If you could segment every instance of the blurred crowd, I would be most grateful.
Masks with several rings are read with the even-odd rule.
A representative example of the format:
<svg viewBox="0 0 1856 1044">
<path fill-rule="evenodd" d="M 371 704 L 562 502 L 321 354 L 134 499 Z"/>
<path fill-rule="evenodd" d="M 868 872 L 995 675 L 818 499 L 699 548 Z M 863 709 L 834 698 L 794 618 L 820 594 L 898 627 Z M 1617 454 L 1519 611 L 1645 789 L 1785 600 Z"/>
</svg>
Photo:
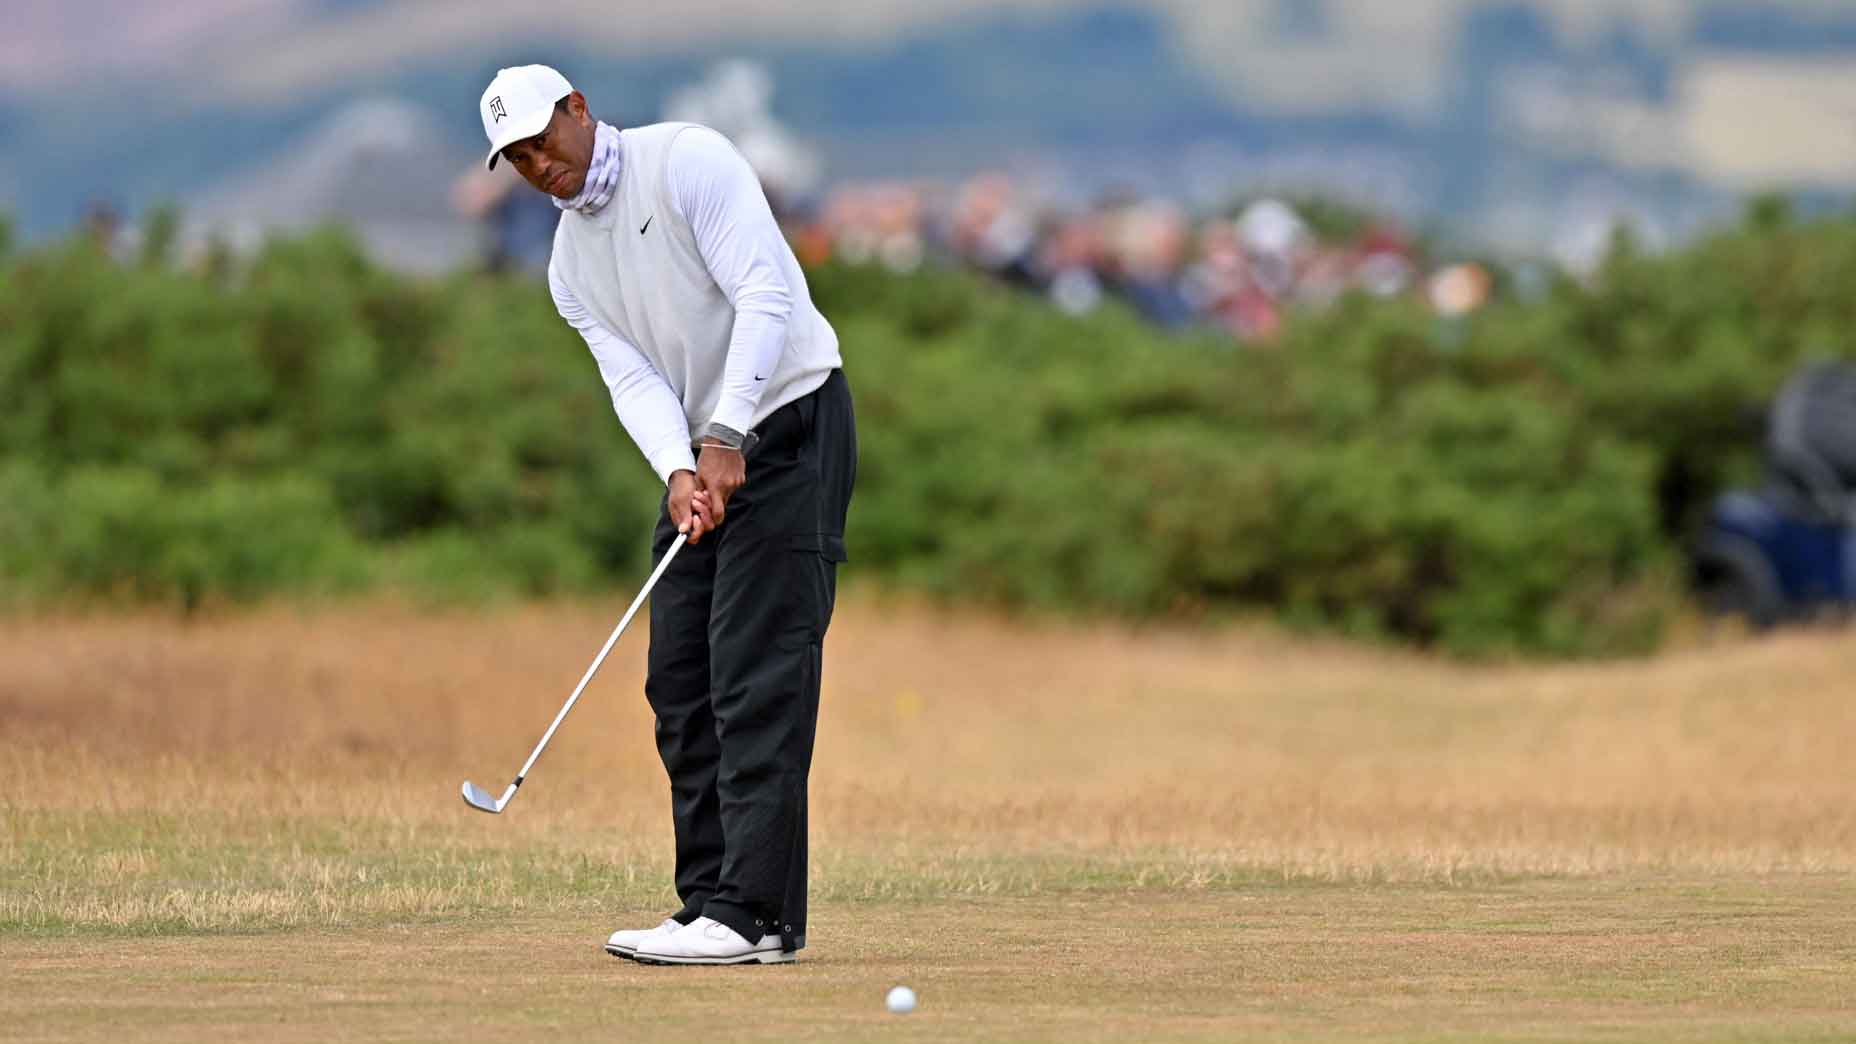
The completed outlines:
<svg viewBox="0 0 1856 1044">
<path fill-rule="evenodd" d="M 910 271 L 924 264 L 963 266 L 1045 298 L 1066 313 L 1083 315 L 1115 299 L 1166 329 L 1218 328 L 1244 341 L 1269 341 L 1292 311 L 1320 308 L 1353 291 L 1384 297 L 1418 296 L 1445 317 L 1479 309 L 1494 288 L 1490 271 L 1472 262 L 1431 266 L 1419 242 L 1395 225 L 1335 204 L 1317 204 L 1314 214 L 1280 198 L 1256 198 L 1215 215 L 1195 214 L 1171 201 L 1125 192 L 1080 205 L 1060 203 L 1037 182 L 994 171 L 958 181 L 867 181 L 824 186 L 820 159 L 771 113 L 772 81 L 764 69 L 746 62 L 723 62 L 698 82 L 674 92 L 661 117 L 705 123 L 730 136 L 754 166 L 803 263 L 814 266 L 833 259 Z M 506 172 L 490 175 L 477 168 L 454 186 L 453 205 L 483 228 L 489 265 L 544 272 L 558 213 Z"/>
<path fill-rule="evenodd" d="M 1087 314 L 1110 300 L 1120 300 L 1150 322 L 1171 330 L 1217 328 L 1243 341 L 1268 342 L 1292 311 L 1318 309 L 1353 291 L 1379 297 L 1417 296 L 1443 317 L 1464 316 L 1485 304 L 1493 289 L 1493 274 L 1476 262 L 1430 265 L 1419 243 L 1393 224 L 1359 217 L 1321 231 L 1288 201 L 1258 198 L 1224 214 L 1197 217 L 1172 202 L 1135 196 L 1106 198 L 1081 209 L 1044 204 L 1005 175 L 989 172 L 952 185 L 894 181 L 842 184 L 798 205 L 771 183 L 768 192 L 802 262 L 811 267 L 831 260 L 875 264 L 903 273 L 926 264 L 963 266 L 1048 299 L 1053 306 L 1072 315 Z M 557 211 L 536 193 L 516 192 L 513 178 L 462 182 L 458 204 L 489 226 L 490 265 L 544 271 Z"/>
<path fill-rule="evenodd" d="M 1464 315 L 1487 302 L 1494 279 L 1474 262 L 1429 267 L 1417 242 L 1392 224 L 1362 218 L 1324 236 L 1294 205 L 1276 198 L 1255 199 L 1225 214 L 1197 217 L 1170 201 L 1132 196 L 1106 198 L 1083 208 L 1045 205 L 1007 175 L 988 172 L 951 186 L 893 182 L 841 185 L 787 222 L 802 260 L 809 265 L 835 258 L 907 271 L 925 263 L 960 264 L 1048 298 L 1055 307 L 1072 314 L 1086 314 L 1112 298 L 1123 301 L 1148 320 L 1167 329 L 1218 328 L 1246 341 L 1268 341 L 1292 310 L 1320 308 L 1351 291 L 1383 297 L 1418 295 L 1443 316 Z"/>
</svg>

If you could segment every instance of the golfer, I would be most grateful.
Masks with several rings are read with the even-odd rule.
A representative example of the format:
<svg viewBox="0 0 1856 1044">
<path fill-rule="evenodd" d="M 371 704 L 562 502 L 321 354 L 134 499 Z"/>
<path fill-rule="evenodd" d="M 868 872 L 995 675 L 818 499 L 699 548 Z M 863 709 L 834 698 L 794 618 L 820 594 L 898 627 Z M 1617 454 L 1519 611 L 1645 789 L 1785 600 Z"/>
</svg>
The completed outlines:
<svg viewBox="0 0 1856 1044">
<path fill-rule="evenodd" d="M 678 910 L 657 927 L 611 934 L 607 951 L 647 964 L 789 963 L 806 943 L 808 781 L 819 706 L 822 643 L 831 615 L 857 456 L 853 409 L 835 332 L 811 301 L 806 281 L 749 164 L 722 134 L 691 123 L 664 123 L 622 130 L 594 119 L 583 96 L 554 68 L 532 65 L 500 70 L 483 94 L 480 108 L 492 169 L 501 157 L 561 209 L 548 275 L 555 307 L 590 347 L 622 425 L 667 488 L 652 548 L 660 560 L 679 532 L 689 539 L 652 594 L 646 696 L 655 714 L 657 747 L 670 781 Z"/>
</svg>

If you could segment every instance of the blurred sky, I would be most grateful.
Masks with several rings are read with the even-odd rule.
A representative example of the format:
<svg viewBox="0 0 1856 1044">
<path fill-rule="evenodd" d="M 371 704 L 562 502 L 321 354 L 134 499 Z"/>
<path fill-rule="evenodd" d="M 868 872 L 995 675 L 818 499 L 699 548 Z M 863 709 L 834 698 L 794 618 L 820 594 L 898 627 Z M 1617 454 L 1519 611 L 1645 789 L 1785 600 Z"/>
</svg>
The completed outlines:
<svg viewBox="0 0 1856 1044">
<path fill-rule="evenodd" d="M 1035 159 L 1166 188 L 1170 165 L 1234 180 L 1299 177 L 1514 242 L 1539 236 L 1569 195 L 1594 207 L 1641 212 L 1673 228 L 1709 218 L 1740 194 L 1772 186 L 1831 196 L 1856 187 L 1856 4 L 1841 0 L 1087 0 L 679 0 L 558 0 L 545 4 L 443 0 L 11 0 L 0 45 L 0 200 L 32 235 L 68 227 L 89 200 L 108 199 L 130 213 L 158 198 L 190 202 L 282 163 L 355 103 L 405 102 L 464 158 L 474 146 L 476 92 L 496 65 L 540 59 L 558 63 L 610 113 L 630 121 L 659 118 L 665 97 L 719 59 L 740 55 L 764 61 L 775 76 L 774 112 L 823 151 L 828 177 L 945 172 Z"/>
</svg>

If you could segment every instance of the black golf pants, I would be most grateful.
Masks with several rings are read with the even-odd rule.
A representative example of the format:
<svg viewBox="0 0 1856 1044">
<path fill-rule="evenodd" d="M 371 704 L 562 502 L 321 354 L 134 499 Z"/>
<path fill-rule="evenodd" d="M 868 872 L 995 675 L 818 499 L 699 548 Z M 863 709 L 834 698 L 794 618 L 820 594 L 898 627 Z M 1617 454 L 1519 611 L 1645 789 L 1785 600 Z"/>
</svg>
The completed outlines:
<svg viewBox="0 0 1856 1044">
<path fill-rule="evenodd" d="M 653 591 L 646 693 L 656 719 L 656 741 L 670 781 L 676 850 L 675 886 L 684 908 L 675 916 L 685 923 L 706 914 L 754 942 L 766 934 L 780 934 L 788 951 L 804 946 L 807 888 L 807 786 L 819 709 L 822 643 L 833 610 L 837 564 L 845 560 L 843 531 L 856 468 L 856 435 L 850 392 L 842 371 L 835 371 L 818 390 L 779 409 L 758 427 L 759 441 L 746 455 L 746 482 L 728 501 L 722 526 L 682 550 Z M 654 555 L 660 558 L 677 535 L 665 504 L 654 535 Z"/>
</svg>

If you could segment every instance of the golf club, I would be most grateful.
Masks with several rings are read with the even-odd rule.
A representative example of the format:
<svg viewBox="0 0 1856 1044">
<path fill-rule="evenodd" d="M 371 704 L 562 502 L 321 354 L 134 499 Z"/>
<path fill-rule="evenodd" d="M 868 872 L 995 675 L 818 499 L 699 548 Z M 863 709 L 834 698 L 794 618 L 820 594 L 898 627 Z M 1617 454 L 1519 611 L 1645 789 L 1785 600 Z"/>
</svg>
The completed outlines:
<svg viewBox="0 0 1856 1044">
<path fill-rule="evenodd" d="M 473 808 L 490 814 L 499 814 L 509 805 L 526 776 L 605 659 L 607 655 L 687 539 L 687 534 L 679 533 L 594 660 L 521 769 L 499 798 L 468 780 L 462 784 L 462 795 L 465 802 Z"/>
</svg>

